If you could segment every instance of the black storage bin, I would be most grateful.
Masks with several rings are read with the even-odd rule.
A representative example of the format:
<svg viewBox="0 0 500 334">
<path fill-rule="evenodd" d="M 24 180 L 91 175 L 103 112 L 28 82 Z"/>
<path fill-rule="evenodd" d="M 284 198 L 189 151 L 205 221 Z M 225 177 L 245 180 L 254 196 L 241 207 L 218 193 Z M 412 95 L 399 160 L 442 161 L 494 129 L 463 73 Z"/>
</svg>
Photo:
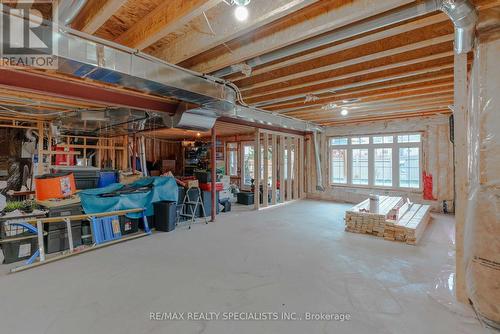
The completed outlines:
<svg viewBox="0 0 500 334">
<path fill-rule="evenodd" d="M 139 219 L 132 219 L 128 218 L 125 216 L 120 216 L 119 218 L 121 234 L 126 235 L 130 234 L 137 233 L 139 229 Z M 140 220 L 142 221 L 142 217 Z M 150 224 L 149 222 L 148 220 L 148 224 Z"/>
<path fill-rule="evenodd" d="M 81 204 L 77 203 L 77 204 L 48 208 L 48 217 L 61 217 L 75 215 L 82 215 L 83 211 Z M 52 223 L 44 224 L 44 231 L 50 231 L 57 230 L 66 228 L 66 222 L 60 222 L 56 223 Z M 73 227 L 81 226 L 81 221 L 71 221 L 72 228 Z"/>
<path fill-rule="evenodd" d="M 254 203 L 254 193 L 250 192 L 241 192 L 237 194 L 237 203 L 245 205 L 253 205 Z"/>
<path fill-rule="evenodd" d="M 68 237 L 66 229 L 58 229 L 60 230 L 49 231 L 47 235 L 44 237 L 45 251 L 47 253 L 51 253 L 60 252 L 69 249 L 69 244 Z M 82 233 L 81 223 L 77 226 L 72 228 L 72 232 L 73 246 L 76 247 L 82 244 Z"/>
<path fill-rule="evenodd" d="M 176 228 L 177 214 L 177 203 L 172 201 L 162 201 L 153 203 L 155 216 L 155 226 L 157 231 L 168 232 L 172 231 Z"/>
<path fill-rule="evenodd" d="M 22 233 L 24 234 L 17 235 L 16 238 L 20 237 L 29 236 L 29 238 L 23 240 L 15 241 L 6 241 L 9 239 L 3 240 L 2 247 L 1 246 L 4 256 L 4 261 L 3 263 L 7 264 L 16 262 L 30 258 L 38 249 L 38 244 L 37 235 L 30 233 Z"/>
</svg>

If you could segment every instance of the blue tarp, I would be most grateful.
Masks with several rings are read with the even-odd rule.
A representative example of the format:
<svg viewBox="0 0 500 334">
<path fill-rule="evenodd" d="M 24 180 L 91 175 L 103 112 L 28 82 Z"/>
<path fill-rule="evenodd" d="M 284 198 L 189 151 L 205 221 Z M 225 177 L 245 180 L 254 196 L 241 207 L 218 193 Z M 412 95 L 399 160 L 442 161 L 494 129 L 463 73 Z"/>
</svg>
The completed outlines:
<svg viewBox="0 0 500 334">
<path fill-rule="evenodd" d="M 86 214 L 124 210 L 140 208 L 145 208 L 148 216 L 153 215 L 153 207 L 152 203 L 160 201 L 178 201 L 178 187 L 176 181 L 173 177 L 150 177 L 144 178 L 127 185 L 133 187 L 143 187 L 152 185 L 152 188 L 146 191 L 128 194 L 121 194 L 110 197 L 103 197 L 99 195 L 116 192 L 122 189 L 126 186 L 119 183 L 112 184 L 106 187 L 94 189 L 89 189 L 79 192 L 82 206 Z M 130 218 L 138 218 L 142 215 L 139 212 L 126 215 Z"/>
</svg>

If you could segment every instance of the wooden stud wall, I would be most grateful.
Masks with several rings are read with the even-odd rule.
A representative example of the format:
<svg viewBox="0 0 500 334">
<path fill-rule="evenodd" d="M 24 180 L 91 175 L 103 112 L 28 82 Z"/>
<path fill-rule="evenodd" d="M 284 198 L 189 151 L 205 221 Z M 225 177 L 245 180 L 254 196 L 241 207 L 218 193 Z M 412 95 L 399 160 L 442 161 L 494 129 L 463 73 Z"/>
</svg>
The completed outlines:
<svg viewBox="0 0 500 334">
<path fill-rule="evenodd" d="M 255 151 L 254 162 L 255 174 L 254 205 L 255 209 L 265 208 L 273 205 L 303 198 L 305 197 L 305 180 L 307 173 L 304 172 L 305 160 L 308 156 L 305 152 L 305 138 L 301 136 L 261 129 L 256 129 L 254 137 L 254 143 Z M 260 197 L 260 187 L 262 183 L 263 196 L 262 205 L 258 199 Z M 267 181 L 271 175 L 271 183 L 270 188 Z M 261 176 L 260 170 L 261 164 L 264 168 Z M 269 194 L 270 191 L 270 201 L 265 194 Z M 264 150 L 263 154 L 260 154 L 262 147 Z M 285 167 L 287 176 L 285 179 Z M 270 149 L 271 155 L 268 154 Z M 285 159 L 287 163 L 285 166 Z M 280 185 L 278 188 L 278 181 Z"/>
</svg>

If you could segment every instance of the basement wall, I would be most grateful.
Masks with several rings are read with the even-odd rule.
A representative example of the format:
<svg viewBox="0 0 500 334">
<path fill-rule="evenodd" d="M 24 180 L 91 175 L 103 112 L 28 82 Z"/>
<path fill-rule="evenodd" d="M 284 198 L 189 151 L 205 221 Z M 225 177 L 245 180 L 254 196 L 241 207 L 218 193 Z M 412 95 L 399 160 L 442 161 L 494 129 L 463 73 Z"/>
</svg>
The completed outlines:
<svg viewBox="0 0 500 334">
<path fill-rule="evenodd" d="M 374 194 L 394 196 L 407 196 L 413 201 L 431 205 L 435 211 L 443 212 L 443 201 L 447 201 L 449 211 L 453 211 L 454 187 L 453 147 L 450 139 L 449 114 L 422 118 L 412 118 L 388 121 L 377 121 L 328 127 L 324 133 L 320 135 L 321 159 L 325 192 L 316 191 L 316 169 L 313 146 L 309 151 L 310 174 L 308 178 L 307 198 L 336 201 L 351 203 L 358 203 L 366 199 L 369 194 Z M 329 161 L 328 138 L 338 136 L 406 133 L 409 132 L 422 132 L 422 160 L 423 172 L 433 177 L 432 193 L 434 200 L 423 200 L 423 190 L 389 190 L 378 188 L 363 187 L 333 186 L 329 184 Z"/>
</svg>

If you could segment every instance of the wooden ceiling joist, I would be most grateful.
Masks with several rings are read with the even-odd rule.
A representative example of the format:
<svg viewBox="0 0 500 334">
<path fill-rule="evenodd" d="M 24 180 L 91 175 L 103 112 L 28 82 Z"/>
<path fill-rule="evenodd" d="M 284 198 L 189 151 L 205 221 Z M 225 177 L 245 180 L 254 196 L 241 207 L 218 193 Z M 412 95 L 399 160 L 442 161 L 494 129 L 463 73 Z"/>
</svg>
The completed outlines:
<svg viewBox="0 0 500 334">
<path fill-rule="evenodd" d="M 402 92 L 409 90 L 421 89 L 427 87 L 432 88 L 443 85 L 453 85 L 453 72 L 450 68 L 437 75 L 433 73 L 420 75 L 412 78 L 399 79 L 380 84 L 374 84 L 342 90 L 315 95 L 314 101 L 307 102 L 302 98 L 274 104 L 266 106 L 266 110 L 273 111 L 278 111 L 287 108 L 291 108 L 310 105 L 323 105 L 327 103 L 348 99 L 375 96 L 391 93 Z"/>
<path fill-rule="evenodd" d="M 360 78 L 355 76 L 344 80 L 332 80 L 317 84 L 265 95 L 245 99 L 246 103 L 253 105 L 261 103 L 269 104 L 276 102 L 305 97 L 309 94 L 319 94 L 344 89 L 364 86 L 371 84 L 377 84 L 397 79 L 406 78 L 428 73 L 438 72 L 447 69 L 453 68 L 453 56 L 445 56 L 430 61 L 398 67 L 369 74 L 364 75 Z"/>
<path fill-rule="evenodd" d="M 423 117 L 429 117 L 434 116 L 437 114 L 450 114 L 451 112 L 449 108 L 441 109 L 434 109 L 430 108 L 432 109 L 422 111 L 401 113 L 397 114 L 392 114 L 379 116 L 375 116 L 363 117 L 352 119 L 341 119 L 333 121 L 323 123 L 320 125 L 325 126 L 351 125 L 352 125 L 370 122 L 388 120 L 393 120 L 410 121 L 414 118 Z"/>
<path fill-rule="evenodd" d="M 261 34 L 255 33 L 234 43 L 227 43 L 232 52 L 225 50 L 216 56 L 208 55 L 209 59 L 195 57 L 192 63 L 180 63 L 182 65 L 203 73 L 209 73 L 234 64 L 240 63 L 244 61 L 304 40 L 341 27 L 390 10 L 412 2 L 412 0 L 386 0 L 382 1 L 360 0 L 356 1 L 348 0 L 332 0 L 327 2 L 321 1 L 317 7 L 312 6 L 298 12 L 296 17 L 289 18 L 279 23 L 276 28 L 270 27 Z"/>
<path fill-rule="evenodd" d="M 296 54 L 280 60 L 255 67 L 252 71 L 252 77 L 279 69 L 284 68 L 288 68 L 296 64 L 330 55 L 345 50 L 350 49 L 390 37 L 408 32 L 413 31 L 443 22 L 447 22 L 451 25 L 447 16 L 442 13 L 409 21 L 406 23 L 378 31 L 364 34 L 356 38 L 349 39 L 345 41 L 336 42 L 331 45 L 306 52 Z M 246 77 L 240 73 L 236 73 L 225 78 L 235 82 Z"/>
<path fill-rule="evenodd" d="M 363 99 L 355 103 L 343 103 L 339 101 L 341 103 L 336 104 L 336 109 L 354 107 L 356 108 L 368 105 L 388 105 L 393 102 L 398 101 L 406 101 L 419 99 L 421 102 L 424 97 L 427 101 L 433 98 L 442 98 L 443 96 L 450 97 L 453 92 L 453 86 L 448 85 L 441 89 L 427 89 L 420 93 L 416 92 L 402 93 L 397 93 L 386 95 Z M 290 110 L 286 110 L 279 112 L 281 113 L 296 117 L 305 114 L 312 112 L 325 112 L 325 108 L 328 109 L 327 105 L 321 105 L 317 106 Z"/>
<path fill-rule="evenodd" d="M 448 108 L 450 104 L 452 104 L 453 100 L 448 101 L 444 100 L 440 103 L 428 103 L 401 105 L 402 106 L 374 109 L 368 109 L 351 112 L 349 114 L 349 118 L 357 118 L 373 116 L 378 116 L 391 114 L 392 115 L 396 115 L 399 113 L 417 112 L 435 110 L 444 110 Z M 321 124 L 327 122 L 338 119 L 345 118 L 338 113 L 328 116 L 304 116 L 303 119 L 317 123 Z"/>
<path fill-rule="evenodd" d="M 305 110 L 311 108 L 324 108 L 326 105 L 348 103 L 351 101 L 359 102 L 372 101 L 376 101 L 388 99 L 395 97 L 417 96 L 421 94 L 426 94 L 435 92 L 439 93 L 453 89 L 453 83 L 449 81 L 432 85 L 427 85 L 408 89 L 400 88 L 378 89 L 356 94 L 338 94 L 331 98 L 320 100 L 316 103 L 312 103 L 304 104 L 306 103 L 292 105 L 287 108 L 281 107 L 267 108 L 267 110 L 274 111 L 281 113 L 285 113 L 300 110 Z"/>
<path fill-rule="evenodd" d="M 140 20 L 124 33 L 116 38 L 115 42 L 134 48 L 140 49 L 144 49 L 168 35 L 176 31 L 198 16 L 202 15 L 206 11 L 219 3 L 223 0 L 169 0 L 162 3 L 155 9 Z"/>
<path fill-rule="evenodd" d="M 433 25 L 419 31 L 413 31 L 376 41 L 356 47 L 342 50 L 323 57 L 295 64 L 292 66 L 275 70 L 259 75 L 254 74 L 248 78 L 236 81 L 235 82 L 243 91 L 268 85 L 277 82 L 290 80 L 295 78 L 307 76 L 329 71 L 339 68 L 353 65 L 378 59 L 418 50 L 424 48 L 429 50 L 440 44 L 453 41 L 454 37 L 452 25 L 447 24 Z M 450 43 L 447 44 L 452 47 Z"/>
<path fill-rule="evenodd" d="M 159 49 L 152 44 L 150 53 L 155 56 L 171 63 L 177 64 L 192 57 L 202 53 L 222 44 L 237 38 L 242 35 L 283 17 L 314 3 L 320 0 L 274 0 L 272 1 L 253 1 L 247 6 L 251 16 L 244 22 L 237 22 L 233 15 L 234 7 L 226 5 L 217 7 L 217 13 L 206 18 L 206 22 L 199 24 L 207 28 L 203 30 L 191 29 L 185 34 L 174 39 L 168 46 L 164 45 Z M 205 17 L 201 17 L 196 20 L 205 22 Z"/>
<path fill-rule="evenodd" d="M 291 89 L 311 86 L 331 81 L 333 77 L 336 81 L 363 76 L 382 71 L 390 70 L 431 61 L 442 58 L 445 58 L 453 55 L 453 51 L 449 51 L 450 46 L 452 46 L 452 42 L 448 42 L 440 45 L 433 49 L 424 48 L 414 51 L 387 57 L 349 66 L 342 67 L 313 75 L 291 79 L 291 80 L 280 82 L 243 92 L 244 98 L 249 99 L 260 96 L 286 91 Z"/>
<path fill-rule="evenodd" d="M 125 0 L 89 0 L 71 24 L 72 28 L 90 34 L 94 34 L 112 15 L 116 13 L 121 6 L 127 1 Z"/>
</svg>

